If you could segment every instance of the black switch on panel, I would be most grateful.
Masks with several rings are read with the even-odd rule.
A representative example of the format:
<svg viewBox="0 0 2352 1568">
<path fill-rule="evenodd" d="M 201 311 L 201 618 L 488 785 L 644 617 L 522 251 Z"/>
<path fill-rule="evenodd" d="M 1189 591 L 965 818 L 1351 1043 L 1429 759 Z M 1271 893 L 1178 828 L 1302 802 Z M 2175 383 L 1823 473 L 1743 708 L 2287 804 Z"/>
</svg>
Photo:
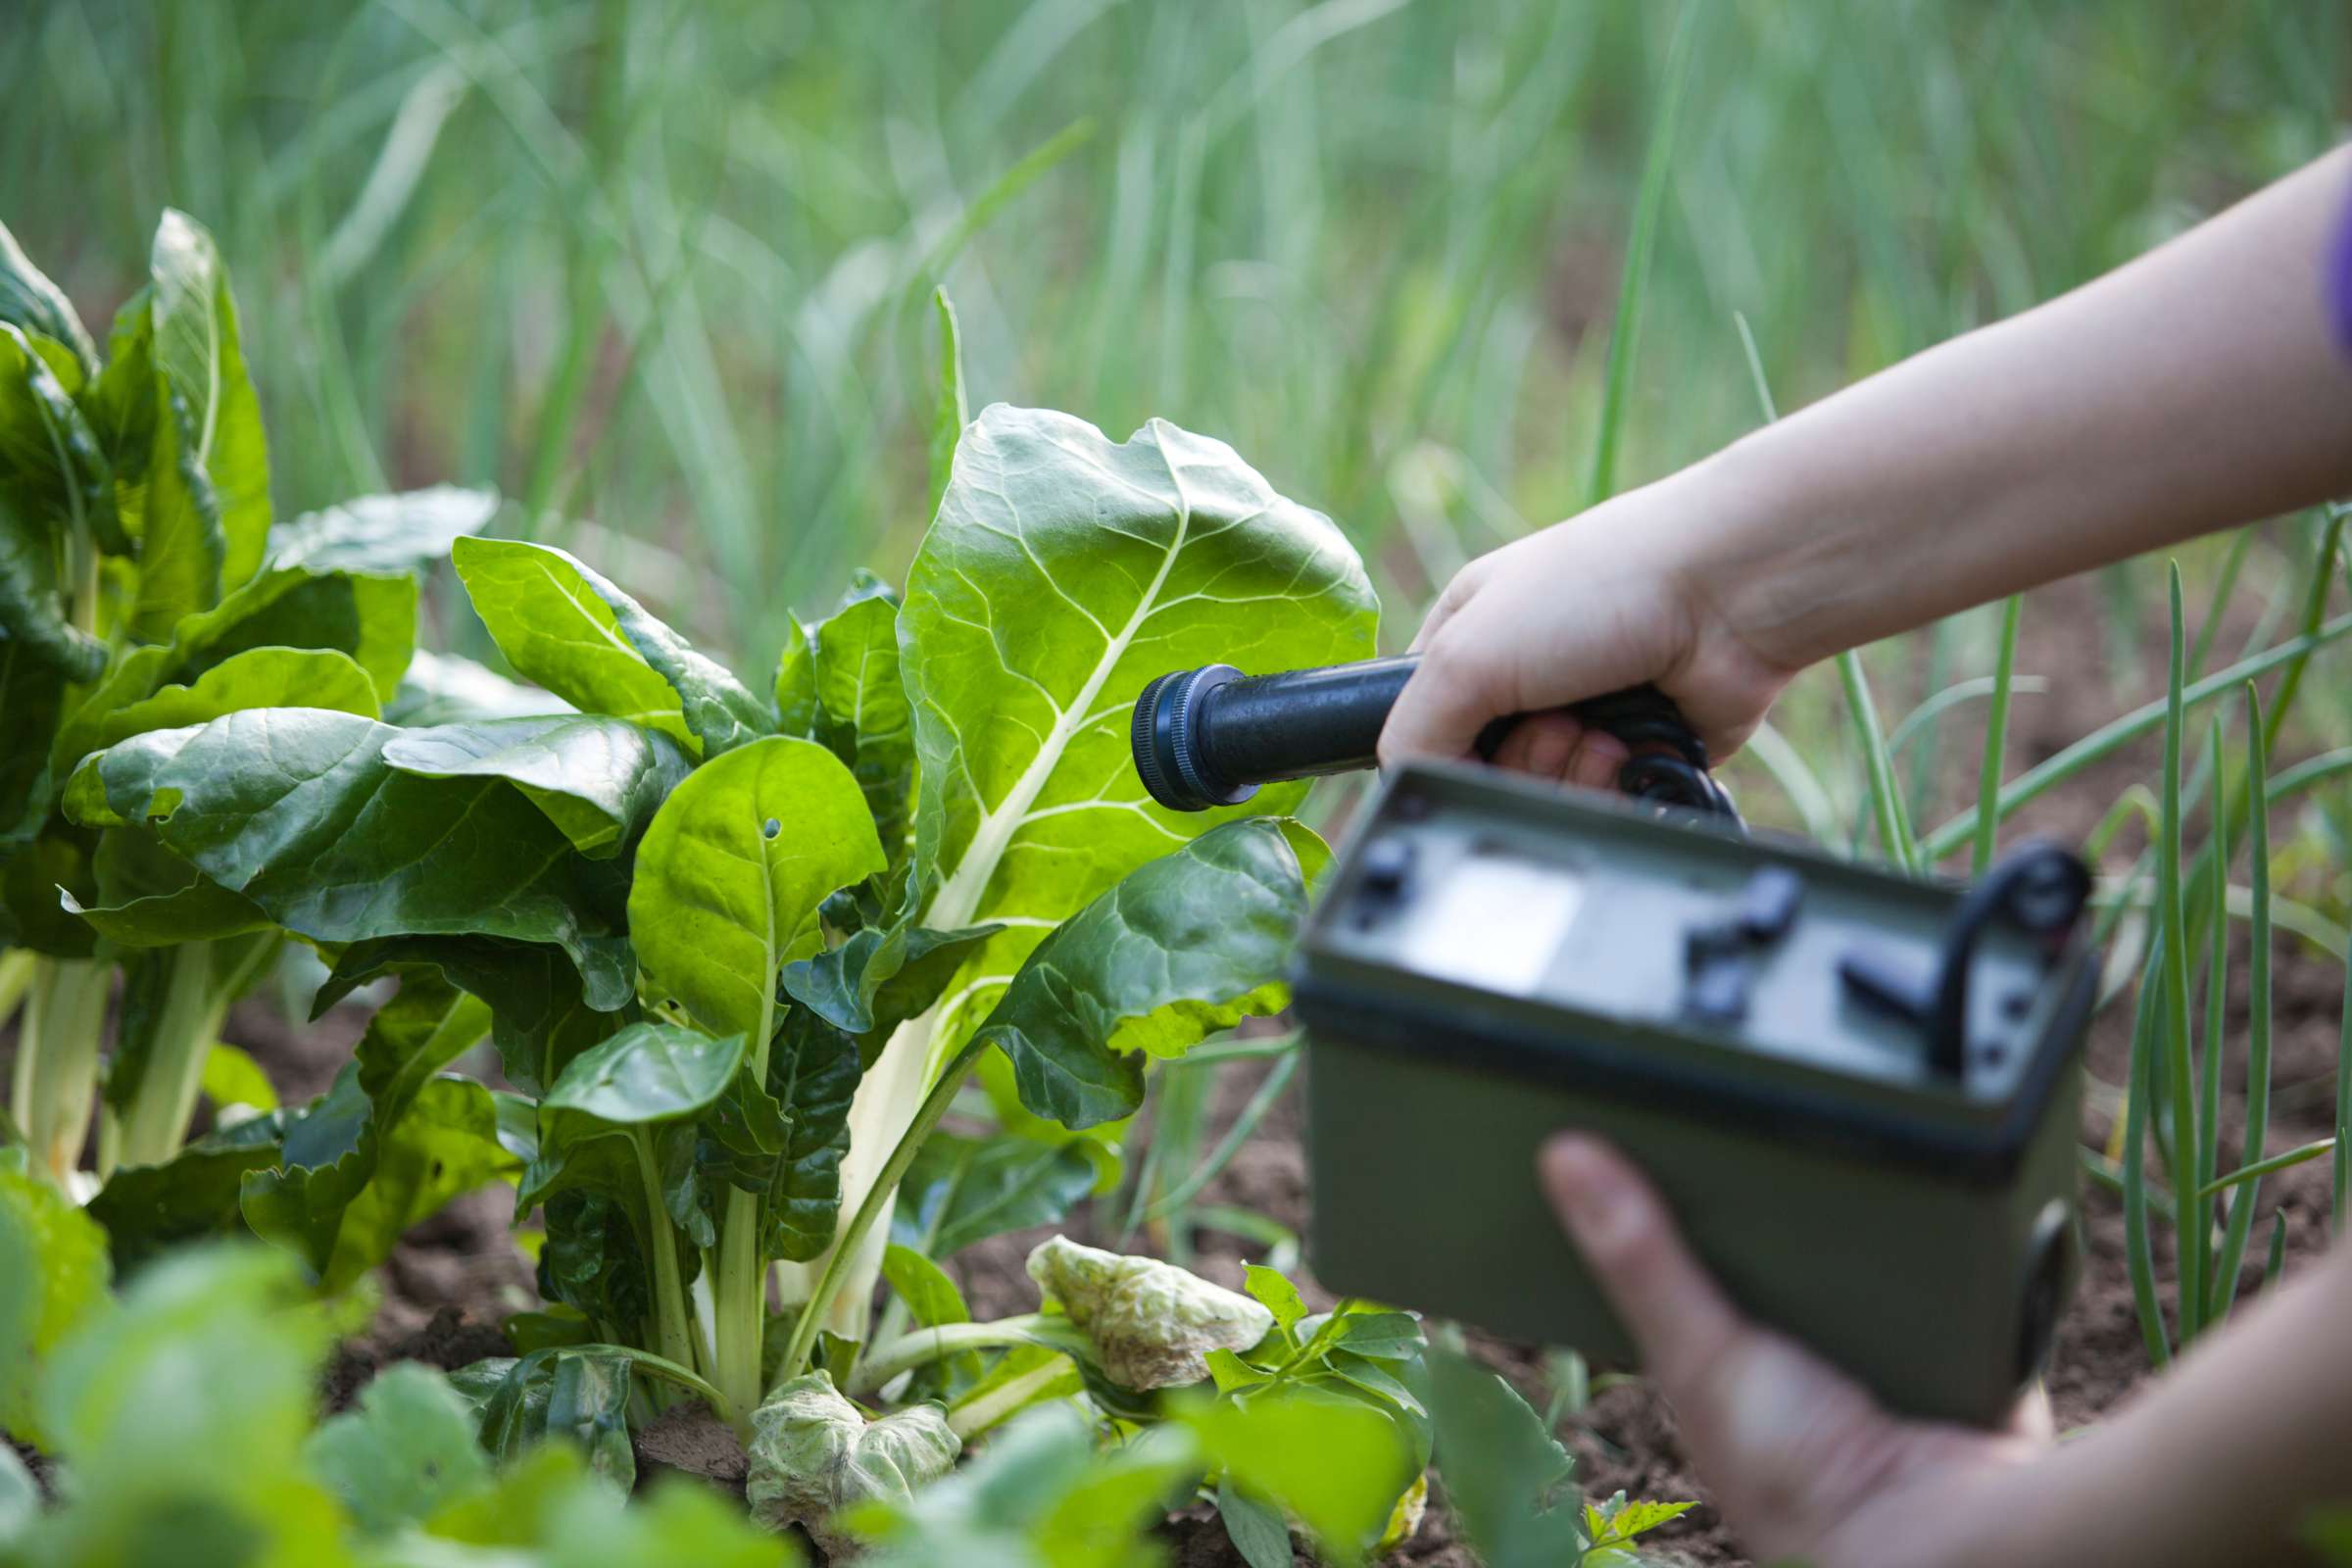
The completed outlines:
<svg viewBox="0 0 2352 1568">
<path fill-rule="evenodd" d="M 1781 865 L 1765 865 L 1752 873 L 1740 896 L 1736 921 L 1740 933 L 1752 943 L 1766 943 L 1780 940 L 1794 922 L 1803 895 L 1803 882 L 1794 870 Z"/>
<path fill-rule="evenodd" d="M 1379 839 L 1367 846 L 1362 859 L 1361 884 L 1366 892 L 1393 897 L 1401 891 L 1409 875 L 1415 856 L 1415 846 L 1410 839 L 1391 836 Z"/>
</svg>

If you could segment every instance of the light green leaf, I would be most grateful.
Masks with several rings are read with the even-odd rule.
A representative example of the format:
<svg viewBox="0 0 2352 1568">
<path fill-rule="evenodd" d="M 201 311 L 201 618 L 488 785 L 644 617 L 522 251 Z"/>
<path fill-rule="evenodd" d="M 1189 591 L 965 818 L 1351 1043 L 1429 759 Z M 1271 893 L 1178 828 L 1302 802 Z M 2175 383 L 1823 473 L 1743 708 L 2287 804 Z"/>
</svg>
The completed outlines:
<svg viewBox="0 0 2352 1568">
<path fill-rule="evenodd" d="M 551 1437 L 576 1442 L 587 1456 L 590 1471 L 625 1496 L 635 1479 L 635 1462 L 627 1426 L 632 1359 L 610 1346 L 543 1348 L 511 1363 L 480 1410 L 479 1429 L 482 1446 L 501 1461 L 510 1461 Z"/>
<path fill-rule="evenodd" d="M 425 777 L 493 777 L 507 779 L 542 809 L 581 853 L 598 858 L 618 855 L 645 825 L 690 767 L 678 746 L 666 736 L 606 715 L 569 714 L 485 720 L 406 730 L 385 746 L 384 760 L 396 770 Z"/>
<path fill-rule="evenodd" d="M 410 727 L 427 727 L 438 724 L 575 712 L 571 705 L 548 692 L 506 679 L 469 659 L 416 650 L 384 712 L 386 721 Z"/>
<path fill-rule="evenodd" d="M 420 574 L 447 558 L 456 539 L 477 534 L 496 516 L 500 502 L 496 491 L 443 485 L 405 492 L 359 497 L 295 518 L 270 533 L 269 559 L 272 567 L 304 566 L 316 571 L 342 569 L 376 575 Z"/>
<path fill-rule="evenodd" d="M 1307 903 L 1306 880 L 1291 835 L 1277 822 L 1254 818 L 1228 824 L 1142 867 L 1046 938 L 990 1011 L 981 1034 L 1010 1057 L 1021 1102 L 1036 1113 L 1076 1129 L 1131 1114 L 1143 1102 L 1143 1055 L 1178 1056 L 1206 1035 L 1250 1015 L 1276 1012 L 1286 1004 L 1285 972 Z"/>
<path fill-rule="evenodd" d="M 588 981 L 591 1001 L 626 997 L 627 958 L 619 934 L 617 873 L 612 863 L 583 859 L 538 809 L 501 779 L 420 779 L 386 766 L 381 752 L 401 731 L 357 715 L 303 709 L 235 711 L 204 726 L 147 732 L 86 760 L 69 786 L 68 809 L 86 822 L 151 820 L 167 846 L 223 887 L 248 897 L 287 929 L 322 942 L 346 942 L 411 933 L 474 933 L 564 947 Z"/>
<path fill-rule="evenodd" d="M 882 850 L 855 780 L 830 752 L 811 742 L 773 736 L 745 745 L 697 768 L 666 799 L 640 844 L 628 905 L 629 925 L 645 974 L 712 1033 L 748 1033 L 758 1059 L 771 1031 L 777 974 L 786 962 L 813 952 L 819 941 L 817 907 L 826 896 L 884 868 Z"/>
<path fill-rule="evenodd" d="M 1246 1284 L 1249 1294 L 1271 1311 L 1277 1324 L 1287 1333 L 1296 1330 L 1305 1314 L 1305 1305 L 1295 1285 L 1277 1271 L 1257 1264 L 1247 1264 L 1246 1269 Z"/>
<path fill-rule="evenodd" d="M 1057 1236 L 1034 1249 L 1027 1261 L 1027 1273 L 1085 1335 L 1103 1373 L 1123 1388 L 1138 1391 L 1196 1384 L 1210 1376 L 1205 1357 L 1215 1350 L 1242 1351 L 1256 1347 L 1275 1327 L 1276 1317 L 1265 1305 L 1158 1259 L 1118 1254 L 1079 1245 Z"/>
<path fill-rule="evenodd" d="M 834 1389 L 830 1376 L 818 1371 L 796 1378 L 776 1390 L 754 1415 L 747 1493 L 755 1517 L 774 1528 L 802 1524 L 829 1556 L 838 1556 L 857 1544 L 832 1526 L 835 1513 L 867 1502 L 906 1504 L 922 1487 L 947 1473 L 962 1447 L 938 1405 L 917 1405 L 870 1422 Z"/>
<path fill-rule="evenodd" d="M 319 708 L 374 718 L 379 714 L 378 692 L 370 676 L 348 655 L 337 650 L 265 646 L 236 653 L 197 674 L 191 683 L 166 685 L 149 696 L 109 708 L 95 695 L 59 733 L 55 759 L 62 773 L 85 756 L 146 731 L 201 724 L 239 710 L 266 708 Z"/>
<path fill-rule="evenodd" d="M 916 1324 L 925 1328 L 970 1321 L 968 1307 L 952 1278 L 924 1253 L 894 1244 L 887 1249 L 882 1266 L 884 1277 L 903 1301 Z"/>
<path fill-rule="evenodd" d="M 710 1105 L 726 1088 L 743 1062 L 746 1042 L 740 1033 L 717 1040 L 683 1026 L 646 1021 L 624 1029 L 576 1057 L 550 1088 L 542 1102 L 543 1112 L 569 1111 L 618 1126 L 649 1124 L 694 1115 Z"/>
<path fill-rule="evenodd" d="M 142 531 L 148 467 L 152 458 L 161 400 L 153 359 L 152 286 L 142 288 L 118 311 L 111 327 L 106 366 L 80 392 L 78 402 L 96 435 L 114 482 L 118 538 L 108 546 L 116 554 L 130 554 L 131 538 L 122 536 L 126 526 L 130 535 Z"/>
<path fill-rule="evenodd" d="M 788 994 L 842 1029 L 857 1035 L 885 1035 L 899 1024 L 925 1011 L 940 996 L 970 948 L 1003 929 L 995 924 L 945 933 L 896 922 L 884 927 L 867 926 L 855 932 L 841 946 L 787 965 L 782 980 Z"/>
<path fill-rule="evenodd" d="M 715 756 L 774 730 L 773 715 L 724 668 L 700 654 L 617 587 L 563 551 L 524 542 L 460 538 L 451 555 L 478 615 L 517 672 L 588 711 L 606 713 L 663 731 L 698 758 Z"/>
<path fill-rule="evenodd" d="M 202 1093 L 215 1108 L 217 1122 L 224 1113 L 238 1107 L 266 1113 L 280 1107 L 275 1088 L 256 1059 L 242 1048 L 217 1041 L 208 1054 L 202 1074 Z"/>
<path fill-rule="evenodd" d="M 105 1233 L 78 1206 L 27 1171 L 21 1150 L 0 1155 L 0 1429 L 42 1446 L 50 1441 L 36 1397 L 42 1367 L 71 1331 L 102 1318 L 109 1307 L 110 1270 Z"/>
<path fill-rule="evenodd" d="M 934 514 L 950 482 L 958 436 L 970 422 L 956 312 L 943 286 L 935 289 L 933 296 L 940 333 L 938 390 L 929 442 L 930 510 Z"/>
<path fill-rule="evenodd" d="M 0 223 L 0 320 L 63 343 L 72 350 L 85 376 L 97 374 L 98 363 L 93 342 L 62 289 L 36 268 L 5 225 Z"/>
<path fill-rule="evenodd" d="M 805 662 L 797 666 L 790 648 L 779 673 L 777 691 L 786 730 L 825 744 L 856 774 L 886 850 L 894 863 L 905 854 L 913 776 L 914 752 L 910 713 L 901 676 L 896 599 L 885 592 L 854 601 L 833 615 L 799 632 L 799 644 Z"/>
<path fill-rule="evenodd" d="M 368 671 L 381 701 L 392 696 L 414 653 L 418 590 L 415 579 L 406 576 L 296 567 L 270 569 L 228 595 L 217 607 L 179 621 L 170 631 L 174 654 L 162 678 L 185 682 L 248 649 L 272 646 L 342 651 Z"/>
<path fill-rule="evenodd" d="M 413 1360 L 388 1367 L 362 1389 L 356 1408 L 322 1422 L 304 1446 L 306 1464 L 342 1499 L 362 1533 L 375 1537 L 424 1520 L 442 1506 L 490 1481 L 490 1468 L 477 1442 L 472 1411 L 439 1372 Z"/>
<path fill-rule="evenodd" d="M 1370 1404 L 1291 1381 L 1222 1396 L 1187 1417 L 1209 1454 L 1242 1489 L 1279 1504 L 1316 1536 L 1326 1558 L 1359 1560 L 1385 1532 L 1399 1496 L 1406 1493 L 1419 1471 L 1408 1438 L 1396 1422 Z M 1550 1561 L 1575 1562 L 1573 1550 Z"/>
<path fill-rule="evenodd" d="M 1014 971 L 1043 935 L 1138 867 L 1241 812 L 1287 811 L 1302 797 L 1304 785 L 1269 787 L 1244 808 L 1198 814 L 1170 812 L 1150 803 L 1128 756 L 1129 708 L 1147 682 L 1165 671 L 1220 661 L 1258 672 L 1365 658 L 1373 652 L 1377 601 L 1351 548 L 1328 519 L 1283 499 L 1226 446 L 1156 420 L 1123 446 L 1066 415 L 993 406 L 961 434 L 950 484 L 913 566 L 900 617 L 904 683 L 913 709 L 919 777 L 915 864 L 923 896 L 920 924 L 946 930 L 1003 918 L 1016 920 L 968 958 L 956 984 Z M 940 1052 L 967 1036 L 977 1014 L 946 1021 Z"/>
<path fill-rule="evenodd" d="M 240 586 L 260 567 L 271 516 L 268 465 L 258 401 L 246 371 L 239 342 L 238 320 L 225 270 L 211 234 L 183 213 L 168 208 L 158 225 L 150 255 L 155 364 L 171 405 L 186 412 L 181 453 L 208 479 L 222 544 L 219 580 L 221 590 Z"/>
</svg>

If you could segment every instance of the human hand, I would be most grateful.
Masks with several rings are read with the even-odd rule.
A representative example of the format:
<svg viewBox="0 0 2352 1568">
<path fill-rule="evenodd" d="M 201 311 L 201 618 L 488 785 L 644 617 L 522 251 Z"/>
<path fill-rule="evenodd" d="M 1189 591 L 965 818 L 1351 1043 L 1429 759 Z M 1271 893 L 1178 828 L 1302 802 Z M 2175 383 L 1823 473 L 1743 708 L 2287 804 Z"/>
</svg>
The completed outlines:
<svg viewBox="0 0 2352 1568">
<path fill-rule="evenodd" d="M 1446 588 L 1413 643 L 1423 662 L 1392 711 L 1378 748 L 1384 766 L 1411 756 L 1465 757 L 1482 727 L 1498 715 L 1526 713 L 1492 760 L 1504 766 L 1602 789 L 1610 785 L 1627 752 L 1614 737 L 1585 729 L 1563 705 L 1649 681 L 1673 698 L 1712 756 L 1720 760 L 1745 741 L 1796 665 L 1782 666 L 1757 652 L 1721 613 L 1706 578 L 1726 512 L 1743 504 L 1703 465 L 1498 549 L 1464 567 Z"/>
<path fill-rule="evenodd" d="M 2038 1389 L 2022 1403 L 2007 1431 L 1991 1432 L 1902 1420 L 1880 1408 L 1865 1390 L 1794 1343 L 1743 1319 L 1688 1249 L 1661 1199 L 1647 1181 L 1611 1149 L 1589 1136 L 1560 1135 L 1543 1149 L 1539 1172 L 1547 1196 L 1640 1349 L 1643 1370 L 1675 1409 L 1685 1448 L 1712 1490 L 1718 1506 L 1759 1561 L 1798 1557 L 1811 1568 L 1932 1568 L 1978 1561 L 1986 1527 L 2004 1511 L 1996 1494 L 2052 1442 L 2049 1404 Z"/>
</svg>

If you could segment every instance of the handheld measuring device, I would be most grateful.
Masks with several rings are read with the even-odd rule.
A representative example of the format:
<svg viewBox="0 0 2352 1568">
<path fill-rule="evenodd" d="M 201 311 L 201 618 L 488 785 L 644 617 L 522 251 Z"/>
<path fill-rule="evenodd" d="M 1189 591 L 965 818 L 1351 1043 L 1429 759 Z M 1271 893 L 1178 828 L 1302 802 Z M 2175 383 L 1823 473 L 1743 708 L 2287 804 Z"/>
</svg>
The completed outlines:
<svg viewBox="0 0 2352 1568">
<path fill-rule="evenodd" d="M 2080 1046 L 2095 994 L 2096 962 L 2076 925 L 2090 884 L 2078 858 L 2047 843 L 2019 846 L 1973 889 L 1919 880 L 1835 858 L 1799 842 L 1748 837 L 1670 701 L 1650 689 L 1584 705 L 1580 717 L 1620 734 L 1634 750 L 1613 799 L 1467 764 L 1415 763 L 1396 769 L 1342 849 L 1299 944 L 1293 994 L 1306 1032 L 1310 1264 L 1325 1287 L 1628 1363 L 1635 1348 L 1537 1188 L 1536 1151 L 1562 1128 L 1605 1135 L 1659 1186 L 1695 1250 L 1746 1313 L 1802 1341 L 1907 1415 L 1994 1424 L 2039 1368 L 2074 1277 Z M 1138 768 L 1162 804 L 1200 808 L 1270 780 L 1364 764 L 1410 660 L 1262 678 L 1193 671 L 1155 681 L 1136 708 Z M 1286 693 L 1309 711 L 1280 716 Z"/>
</svg>

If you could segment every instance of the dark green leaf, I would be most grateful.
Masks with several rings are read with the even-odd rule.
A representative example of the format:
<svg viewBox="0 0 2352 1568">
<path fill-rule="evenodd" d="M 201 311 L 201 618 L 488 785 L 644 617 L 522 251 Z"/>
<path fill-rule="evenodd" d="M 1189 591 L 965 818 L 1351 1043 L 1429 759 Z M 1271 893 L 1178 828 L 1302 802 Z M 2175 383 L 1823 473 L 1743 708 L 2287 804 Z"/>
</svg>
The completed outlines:
<svg viewBox="0 0 2352 1568">
<path fill-rule="evenodd" d="M 116 1269 L 126 1274 L 190 1242 L 234 1231 L 238 1217 L 240 1184 L 250 1173 L 266 1169 L 280 1157 L 277 1140 L 285 1127 L 281 1116 L 268 1115 L 244 1121 L 192 1143 L 165 1164 L 118 1168 L 88 1204 L 88 1213 L 106 1229 Z"/>
<path fill-rule="evenodd" d="M 1177 1057 L 1200 1039 L 1249 1015 L 1279 1011 L 1288 994 L 1284 979 L 1298 929 L 1306 912 L 1306 882 L 1292 836 L 1277 822 L 1259 819 L 1228 824 L 1139 869 L 1063 924 L 1039 945 L 989 1015 L 980 1033 L 1009 1056 L 1022 1102 L 1034 1112 L 1077 1129 L 1130 1114 L 1142 1103 L 1144 1056 Z"/>
<path fill-rule="evenodd" d="M 1233 1546 L 1250 1568 L 1291 1568 L 1294 1558 L 1290 1530 L 1279 1508 L 1240 1491 L 1228 1476 L 1218 1482 L 1215 1504 Z"/>
<path fill-rule="evenodd" d="M 323 1422 L 304 1446 L 305 1462 L 343 1501 L 362 1534 L 378 1536 L 423 1521 L 448 1502 L 488 1482 L 491 1472 L 477 1440 L 473 1413 L 438 1371 L 408 1360 L 389 1367 L 362 1389 L 356 1408 Z"/>
<path fill-rule="evenodd" d="M 857 931 L 839 947 L 785 966 L 781 982 L 788 994 L 841 1029 L 858 1035 L 886 1034 L 937 1002 L 969 949 L 1003 929 L 997 924 L 944 932 L 895 923 Z"/>
<path fill-rule="evenodd" d="M 116 512 L 113 478 L 96 435 L 63 376 L 79 377 L 79 368 L 52 338 L 28 337 L 15 326 L 0 321 L 0 489 L 11 493 L 32 513 L 114 553 L 124 543 Z M 62 373 L 51 362 L 62 357 L 67 369 Z"/>
<path fill-rule="evenodd" d="M 86 822 L 152 820 L 168 846 L 222 886 L 249 897 L 287 929 L 321 942 L 349 942 L 409 933 L 477 934 L 559 945 L 579 964 L 593 998 L 625 988 L 626 949 L 615 914 L 619 875 L 612 863 L 585 860 L 540 811 L 501 779 L 418 779 L 386 766 L 381 752 L 401 732 L 358 716 L 312 710 L 265 710 L 236 712 L 200 727 L 149 732 L 85 760 L 69 789 L 68 812 Z"/>
<path fill-rule="evenodd" d="M 1539 1568 L 1575 1559 L 1581 1547 L 1577 1498 L 1569 1486 L 1574 1460 L 1548 1433 L 1540 1417 L 1501 1378 L 1457 1351 L 1433 1349 L 1429 1354 L 1429 1404 L 1437 1432 L 1437 1461 L 1448 1499 L 1471 1544 L 1492 1568 Z"/>
<path fill-rule="evenodd" d="M 373 574 L 420 574 L 447 558 L 456 539 L 478 534 L 495 516 L 500 503 L 495 491 L 444 486 L 356 498 L 299 517 L 271 532 L 269 559 L 274 567 L 304 566 L 316 571 L 341 569 Z"/>
<path fill-rule="evenodd" d="M 152 287 L 143 288 L 122 307 L 111 325 L 106 367 L 80 393 L 81 406 L 98 440 L 115 484 L 115 516 L 136 529 L 144 515 L 147 469 L 152 457 L 160 400 L 153 355 Z M 129 539 L 119 539 L 108 547 L 116 554 L 129 554 Z"/>
<path fill-rule="evenodd" d="M 923 1145 L 901 1187 L 899 1214 L 894 1239 L 942 1259 L 986 1237 L 1059 1221 L 1094 1185 L 1094 1165 L 1075 1145 L 1050 1146 L 1011 1136 L 976 1139 L 937 1131 Z"/>
<path fill-rule="evenodd" d="M 269 471 L 259 406 L 241 354 L 237 315 L 225 271 L 211 234 L 184 214 L 167 208 L 158 226 L 150 255 L 154 362 L 172 406 L 186 412 L 182 453 L 209 481 L 221 541 L 219 588 L 235 588 L 260 566 L 272 514 L 269 491 Z M 155 538 L 152 475 L 148 544 Z"/>
<path fill-rule="evenodd" d="M 493 1036 L 508 1080 L 530 1095 L 540 1094 L 577 1054 L 637 1019 L 637 1007 L 625 987 L 633 962 L 620 963 L 621 984 L 593 998 L 584 993 L 580 972 L 559 948 L 483 937 L 398 937 L 352 944 L 341 952 L 313 1004 L 314 1019 L 367 979 L 406 966 L 429 966 L 490 1004 Z"/>
<path fill-rule="evenodd" d="M 163 678 L 185 683 L 247 650 L 269 647 L 330 649 L 349 655 L 370 677 L 380 702 L 392 696 L 414 653 L 418 589 L 413 577 L 293 568 L 268 570 L 231 593 L 216 607 L 176 623 L 172 633 L 173 657 Z"/>
<path fill-rule="evenodd" d="M 71 349 L 85 376 L 97 374 L 98 363 L 93 343 L 63 290 L 35 267 L 4 224 L 0 224 L 0 320 L 63 343 Z"/>
<path fill-rule="evenodd" d="M 627 1355 L 606 1348 L 553 1348 L 534 1351 L 509 1365 L 479 1413 L 481 1445 L 502 1462 L 510 1461 L 526 1449 L 550 1438 L 575 1442 L 586 1453 L 590 1470 L 625 1494 L 635 1480 L 635 1465 L 626 1423 L 632 1362 Z"/>
<path fill-rule="evenodd" d="M 166 685 L 149 695 L 119 703 L 111 700 L 134 687 L 145 672 L 127 662 L 118 666 L 59 732 L 52 757 L 59 775 L 66 775 L 82 757 L 150 730 L 200 724 L 244 709 L 313 707 L 376 718 L 380 707 L 374 682 L 352 658 L 338 650 L 268 646 L 241 651 L 205 670 L 190 683 Z"/>
<path fill-rule="evenodd" d="M 425 778 L 494 777 L 507 779 L 542 809 L 581 853 L 600 858 L 615 856 L 639 834 L 690 766 L 676 745 L 666 736 L 610 716 L 573 714 L 496 719 L 405 730 L 384 748 L 384 760 L 395 769 Z"/>
<path fill-rule="evenodd" d="M 16 848 L 31 838 L 49 816 L 56 781 L 50 761 L 48 741 L 64 714 L 69 677 L 28 644 L 0 629 L 0 707 L 11 726 L 23 726 L 24 741 L 0 747 L 0 861 Z M 7 930 L 7 922 L 0 918 L 0 931 Z"/>
<path fill-rule="evenodd" d="M 165 391 L 152 423 L 153 445 L 146 464 L 142 509 L 131 524 L 138 544 L 138 587 L 127 623 L 137 637 L 152 641 L 166 641 L 182 618 L 218 606 L 223 594 L 227 540 L 221 524 L 219 497 L 195 451 L 202 436 L 185 399 L 176 391 Z"/>
<path fill-rule="evenodd" d="M 68 533 L 58 522 L 37 516 L 5 492 L 0 490 L 0 637 L 21 656 L 53 669 L 74 682 L 91 682 L 106 667 L 105 644 L 74 623 L 62 584 Z M 45 743 L 36 736 L 31 751 L 45 750 Z"/>
<path fill-rule="evenodd" d="M 613 584 L 560 550 L 516 541 L 460 538 L 451 554 L 474 608 L 516 671 L 587 711 L 607 713 L 664 731 L 699 758 L 713 757 L 774 730 L 774 716 L 723 667 L 704 657 Z"/>
<path fill-rule="evenodd" d="M 891 860 L 898 861 L 906 852 L 913 770 L 912 721 L 899 670 L 898 606 L 885 592 L 855 600 L 831 617 L 798 632 L 799 660 L 789 647 L 778 676 L 777 697 L 787 733 L 820 742 L 853 770 Z"/>
</svg>

